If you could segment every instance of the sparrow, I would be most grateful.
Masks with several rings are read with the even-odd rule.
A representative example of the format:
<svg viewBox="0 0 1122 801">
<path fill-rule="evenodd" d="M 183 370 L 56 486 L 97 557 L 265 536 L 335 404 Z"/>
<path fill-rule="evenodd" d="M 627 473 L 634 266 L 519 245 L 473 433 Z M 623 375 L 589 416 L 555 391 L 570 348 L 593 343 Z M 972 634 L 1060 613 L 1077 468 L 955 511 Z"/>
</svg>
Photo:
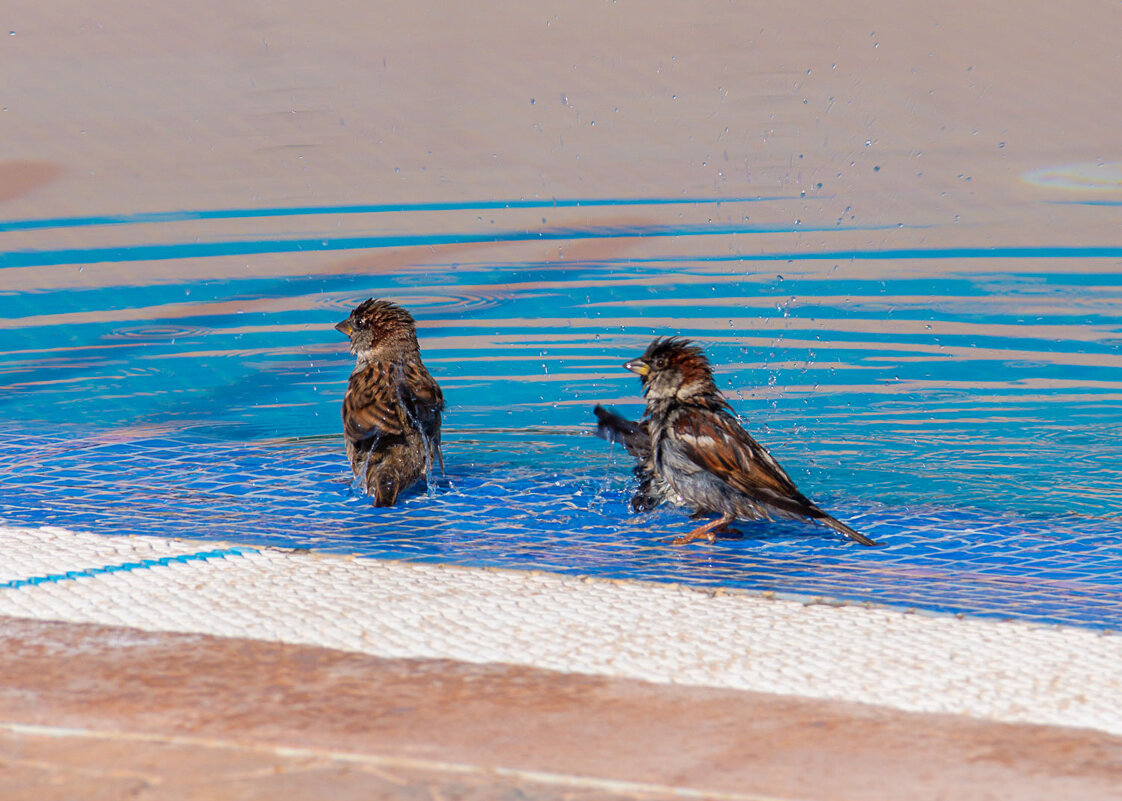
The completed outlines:
<svg viewBox="0 0 1122 801">
<path fill-rule="evenodd" d="M 647 403 L 642 418 L 636 423 L 598 405 L 594 410 L 598 422 L 597 435 L 622 445 L 638 461 L 634 471 L 640 485 L 630 503 L 633 511 L 644 511 L 665 502 L 692 509 L 692 519 L 716 515 L 715 519 L 672 541 L 681 545 L 701 538 L 714 543 L 717 532 L 727 532 L 732 521 L 781 518 L 810 520 L 826 526 L 865 546 L 878 544 L 822 510 L 798 490 L 789 476 L 769 452 L 744 430 L 714 382 L 711 365 L 701 349 L 684 338 L 656 338 L 641 357 L 628 361 L 623 367 L 639 375 Z"/>
<path fill-rule="evenodd" d="M 422 479 L 437 460 L 443 472 L 441 445 L 441 418 L 444 402 L 441 390 L 422 362 L 414 319 L 407 310 L 387 300 L 370 298 L 356 307 L 347 318 L 334 327 L 350 338 L 350 352 L 357 358 L 341 407 L 347 456 L 354 475 L 376 506 L 392 506 L 400 494 Z"/>
</svg>

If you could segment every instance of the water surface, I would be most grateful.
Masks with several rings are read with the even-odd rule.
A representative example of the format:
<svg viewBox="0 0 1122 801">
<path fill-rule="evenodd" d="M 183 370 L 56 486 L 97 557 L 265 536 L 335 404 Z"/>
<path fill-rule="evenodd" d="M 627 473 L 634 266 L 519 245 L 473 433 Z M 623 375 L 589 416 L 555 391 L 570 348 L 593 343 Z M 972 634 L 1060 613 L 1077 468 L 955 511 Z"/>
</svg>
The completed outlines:
<svg viewBox="0 0 1122 801">
<path fill-rule="evenodd" d="M 1122 248 L 1104 240 L 1076 247 L 945 246 L 939 226 L 863 225 L 826 214 L 833 201 L 799 194 L 695 200 L 619 198 L 176 211 L 0 222 L 0 373 L 0 517 L 7 523 L 270 544 L 383 557 L 677 582 L 1107 628 L 1122 624 L 1122 454 L 1118 422 L 1122 408 Z M 638 381 L 620 366 L 657 335 L 688 335 L 704 345 L 746 428 L 771 448 L 806 494 L 886 546 L 867 550 L 811 525 L 761 522 L 741 525 L 743 537 L 681 548 L 666 543 L 692 526 L 680 511 L 632 517 L 625 508 L 631 481 L 627 456 L 591 435 L 591 406 L 604 402 L 636 416 L 641 410 Z M 417 317 L 425 361 L 446 392 L 445 474 L 392 510 L 375 509 L 349 487 L 338 408 L 352 360 L 333 324 L 371 294 L 404 303 Z"/>
</svg>

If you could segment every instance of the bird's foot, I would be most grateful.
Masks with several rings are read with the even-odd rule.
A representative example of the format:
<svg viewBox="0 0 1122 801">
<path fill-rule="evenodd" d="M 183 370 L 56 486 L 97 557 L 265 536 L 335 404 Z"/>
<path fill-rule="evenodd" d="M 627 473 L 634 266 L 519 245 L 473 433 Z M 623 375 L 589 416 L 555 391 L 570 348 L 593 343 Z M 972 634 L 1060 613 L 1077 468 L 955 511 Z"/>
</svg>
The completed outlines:
<svg viewBox="0 0 1122 801">
<path fill-rule="evenodd" d="M 712 531 L 701 531 L 701 529 L 697 529 L 683 536 L 672 539 L 670 542 L 675 545 L 684 545 L 699 539 L 705 539 L 708 543 L 713 544 L 716 540 L 716 534 Z"/>
<path fill-rule="evenodd" d="M 673 539 L 671 542 L 676 545 L 684 545 L 699 539 L 704 539 L 711 544 L 715 543 L 718 531 L 724 532 L 729 531 L 728 524 L 734 519 L 730 516 L 723 516 L 695 529 L 684 536 Z"/>
</svg>

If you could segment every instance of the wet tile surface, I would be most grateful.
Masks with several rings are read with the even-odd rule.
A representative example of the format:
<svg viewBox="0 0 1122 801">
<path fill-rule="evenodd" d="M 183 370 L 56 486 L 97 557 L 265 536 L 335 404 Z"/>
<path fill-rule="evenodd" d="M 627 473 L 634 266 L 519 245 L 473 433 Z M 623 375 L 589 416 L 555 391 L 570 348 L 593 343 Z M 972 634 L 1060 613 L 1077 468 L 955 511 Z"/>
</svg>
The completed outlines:
<svg viewBox="0 0 1122 801">
<path fill-rule="evenodd" d="M 698 587 L 726 587 L 995 617 L 1106 628 L 1122 627 L 1122 529 L 1118 521 L 1079 517 L 992 515 L 980 510 L 932 506 L 903 509 L 839 501 L 827 507 L 885 545 L 871 550 L 845 541 L 826 529 L 795 523 L 742 524 L 740 538 L 722 538 L 714 545 L 673 546 L 667 541 L 692 525 L 674 509 L 636 516 L 626 511 L 630 479 L 624 461 L 605 456 L 603 444 L 593 438 L 568 437 L 572 455 L 596 466 L 535 471 L 524 466 L 470 466 L 461 445 L 448 445 L 448 473 L 394 509 L 378 510 L 350 489 L 337 441 L 244 446 L 167 434 L 99 435 L 84 439 L 18 435 L 9 428 L 0 439 L 0 517 L 10 525 L 60 525 L 94 532 L 160 535 L 310 549 L 372 557 L 680 583 Z"/>
</svg>

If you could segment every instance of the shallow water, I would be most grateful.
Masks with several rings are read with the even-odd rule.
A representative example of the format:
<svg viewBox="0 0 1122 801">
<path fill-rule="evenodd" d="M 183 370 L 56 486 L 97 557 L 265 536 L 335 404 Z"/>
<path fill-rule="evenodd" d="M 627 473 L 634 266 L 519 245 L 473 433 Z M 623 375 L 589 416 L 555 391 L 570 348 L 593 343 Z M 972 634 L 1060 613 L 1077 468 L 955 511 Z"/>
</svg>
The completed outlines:
<svg viewBox="0 0 1122 801">
<path fill-rule="evenodd" d="M 7 523 L 264 543 L 375 556 L 733 587 L 1099 627 L 1122 625 L 1122 449 L 1118 435 L 1122 398 L 1121 247 L 945 247 L 938 226 L 860 225 L 832 214 L 833 200 L 795 195 L 690 202 L 661 199 L 212 210 L 44 220 L 0 220 L 5 237 L 30 237 L 0 254 L 0 516 Z M 625 509 L 631 480 L 626 455 L 592 436 L 591 407 L 599 401 L 638 415 L 639 383 L 620 366 L 655 335 L 682 334 L 703 343 L 747 429 L 770 447 L 805 493 L 886 547 L 866 550 L 810 524 L 744 523 L 742 537 L 679 548 L 665 543 L 691 526 L 680 511 L 633 517 Z M 370 294 L 396 299 L 417 316 L 425 361 L 446 392 L 446 474 L 393 510 L 376 510 L 349 488 L 338 409 L 352 360 L 333 324 Z"/>
</svg>

